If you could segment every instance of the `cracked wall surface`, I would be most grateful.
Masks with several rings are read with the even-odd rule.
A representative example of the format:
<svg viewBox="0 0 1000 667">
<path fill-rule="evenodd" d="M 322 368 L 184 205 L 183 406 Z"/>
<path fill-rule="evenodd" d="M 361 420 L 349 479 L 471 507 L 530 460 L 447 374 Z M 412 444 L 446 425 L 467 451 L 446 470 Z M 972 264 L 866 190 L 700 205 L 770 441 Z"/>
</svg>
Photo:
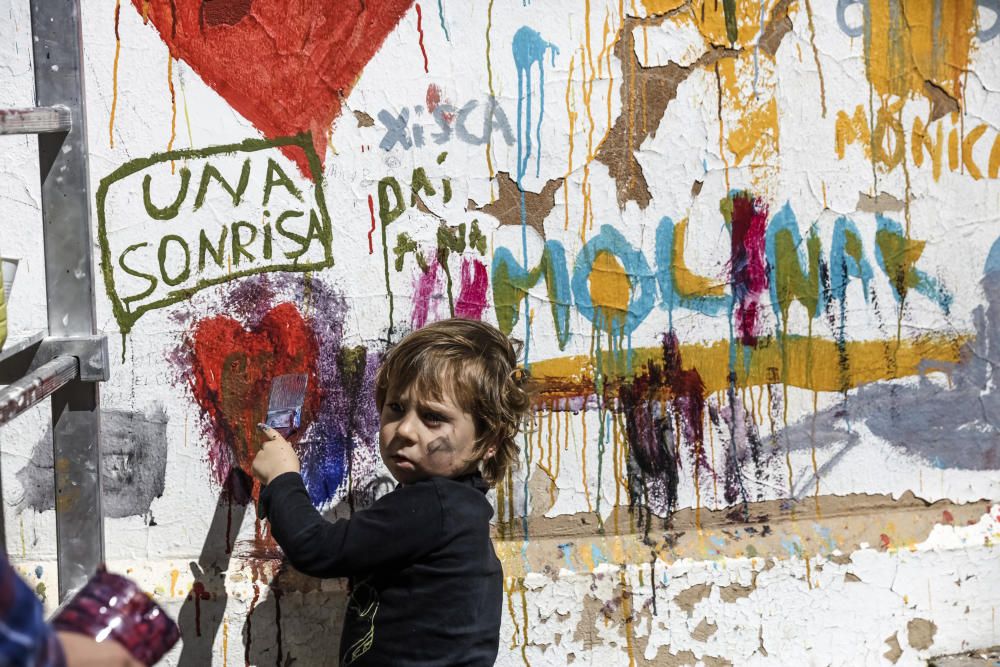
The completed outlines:
<svg viewBox="0 0 1000 667">
<path fill-rule="evenodd" d="M 180 618 L 183 640 L 167 664 L 323 664 L 335 653 L 346 592 L 343 581 L 309 579 L 284 564 L 247 480 L 270 377 L 292 371 L 310 373 L 301 451 L 309 497 L 330 519 L 349 516 L 395 485 L 378 458 L 373 378 L 386 349 L 411 330 L 450 315 L 487 320 L 519 340 L 539 393 L 522 437 L 519 467 L 493 490 L 495 545 L 506 575 L 499 665 L 922 664 L 930 656 L 1000 644 L 996 621 L 1000 484 L 1000 235 L 996 210 L 1000 172 L 1000 12 L 986 0 L 732 0 L 440 1 L 369 0 L 365 3 L 199 0 L 84 3 L 82 20 L 98 319 L 112 350 L 111 380 L 102 386 L 107 555 Z M 12 558 L 50 608 L 55 605 L 55 517 L 46 405 L 0 430 L 6 538 Z M 0 160 L 0 255 L 21 260 L 8 303 L 11 343 L 45 327 L 44 263 L 34 139 L 4 136 Z M 9 3 L 0 16 L 0 105 L 32 106 L 33 82 L 27 3 Z"/>
</svg>

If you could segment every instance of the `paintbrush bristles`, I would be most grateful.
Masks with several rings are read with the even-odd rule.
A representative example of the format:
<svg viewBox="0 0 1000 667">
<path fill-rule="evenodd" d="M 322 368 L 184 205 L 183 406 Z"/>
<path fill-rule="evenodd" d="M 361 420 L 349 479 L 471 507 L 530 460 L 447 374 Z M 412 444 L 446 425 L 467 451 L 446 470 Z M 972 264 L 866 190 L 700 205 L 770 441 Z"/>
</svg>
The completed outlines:
<svg viewBox="0 0 1000 667">
<path fill-rule="evenodd" d="M 272 382 L 269 404 L 269 411 L 300 407 L 303 403 L 306 391 L 308 378 L 307 374 L 288 374 L 276 377 Z"/>
<path fill-rule="evenodd" d="M 307 387 L 308 376 L 304 374 L 289 374 L 276 377 L 272 383 L 267 416 L 264 422 L 287 437 L 301 426 L 301 414 Z"/>
</svg>

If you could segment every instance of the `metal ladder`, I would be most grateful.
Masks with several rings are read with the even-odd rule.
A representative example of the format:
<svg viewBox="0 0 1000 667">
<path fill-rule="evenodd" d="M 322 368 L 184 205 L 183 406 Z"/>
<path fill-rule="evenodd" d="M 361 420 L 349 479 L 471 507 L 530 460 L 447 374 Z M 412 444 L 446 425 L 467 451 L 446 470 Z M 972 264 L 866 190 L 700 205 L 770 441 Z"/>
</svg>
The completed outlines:
<svg viewBox="0 0 1000 667">
<path fill-rule="evenodd" d="M 104 558 L 100 439 L 99 382 L 109 379 L 107 338 L 95 330 L 95 287 L 86 129 L 82 72 L 80 0 L 31 0 L 30 5 L 36 108 L 0 110 L 0 134 L 38 134 L 48 330 L 0 352 L 0 396 L 0 427 L 50 395 L 51 404 L 58 566 L 58 587 L 61 600 L 84 584 Z M 5 534 L 0 511 L 0 541 Z"/>
</svg>

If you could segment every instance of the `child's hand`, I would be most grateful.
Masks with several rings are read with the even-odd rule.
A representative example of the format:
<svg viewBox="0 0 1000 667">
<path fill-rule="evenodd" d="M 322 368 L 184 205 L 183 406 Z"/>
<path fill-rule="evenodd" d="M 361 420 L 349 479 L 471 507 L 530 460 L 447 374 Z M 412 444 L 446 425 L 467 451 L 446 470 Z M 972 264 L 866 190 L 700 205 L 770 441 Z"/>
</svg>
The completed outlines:
<svg viewBox="0 0 1000 667">
<path fill-rule="evenodd" d="M 285 472 L 300 472 L 300 462 L 291 445 L 275 430 L 263 424 L 257 425 L 267 439 L 261 446 L 252 464 L 252 471 L 255 477 L 264 485 L 268 484 L 274 479 Z"/>
</svg>

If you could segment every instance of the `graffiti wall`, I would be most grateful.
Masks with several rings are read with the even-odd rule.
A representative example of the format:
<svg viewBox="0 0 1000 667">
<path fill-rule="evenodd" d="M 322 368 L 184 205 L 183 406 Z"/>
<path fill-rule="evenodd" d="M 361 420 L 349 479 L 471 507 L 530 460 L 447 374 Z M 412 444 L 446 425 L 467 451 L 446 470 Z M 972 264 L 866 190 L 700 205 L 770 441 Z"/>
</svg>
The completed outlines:
<svg viewBox="0 0 1000 667">
<path fill-rule="evenodd" d="M 248 475 L 272 377 L 292 372 L 309 374 L 300 450 L 309 496 L 333 519 L 365 506 L 394 485 L 378 458 L 373 376 L 384 353 L 407 332 L 451 315 L 487 320 L 524 343 L 524 362 L 540 387 L 516 470 L 495 488 L 495 538 L 507 579 L 499 665 L 562 665 L 578 660 L 616 664 L 918 664 L 929 656 L 1000 643 L 996 620 L 1000 483 L 1000 51 L 1000 4 L 992 0 L 476 0 L 297 0 L 109 0 L 84 6 L 83 29 L 99 322 L 112 343 L 112 378 L 102 388 L 107 553 L 181 618 L 184 640 L 170 664 L 317 664 L 335 652 L 345 592 L 344 582 L 311 580 L 291 570 L 253 507 L 258 490 Z M 2 431 L 7 544 L 38 593 L 54 604 L 53 462 L 42 409 Z M 40 227 L 6 229 L 1 251 L 22 253 L 21 279 L 9 297 L 12 341 L 44 321 L 44 306 L 26 285 L 41 280 Z M 29 140 L 11 140 L 0 165 L 4 218 L 38 216 L 37 180 Z M 26 5 L 3 18 L 5 105 L 31 105 L 30 38 Z"/>
</svg>

